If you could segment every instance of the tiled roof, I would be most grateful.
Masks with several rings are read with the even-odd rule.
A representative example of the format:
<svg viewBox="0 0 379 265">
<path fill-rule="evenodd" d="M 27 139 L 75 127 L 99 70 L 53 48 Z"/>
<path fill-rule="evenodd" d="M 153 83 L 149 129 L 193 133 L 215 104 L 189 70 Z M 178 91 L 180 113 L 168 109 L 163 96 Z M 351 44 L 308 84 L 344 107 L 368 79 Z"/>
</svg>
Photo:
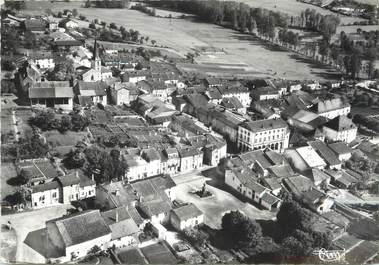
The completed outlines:
<svg viewBox="0 0 379 265">
<path fill-rule="evenodd" d="M 269 204 L 270 205 L 272 205 L 277 202 L 281 200 L 275 196 L 270 194 L 271 193 L 265 192 L 262 197 L 261 200 Z"/>
<path fill-rule="evenodd" d="M 319 140 L 315 140 L 317 141 L 310 141 L 309 144 L 310 145 L 314 148 L 327 163 L 332 166 L 341 164 L 341 162 L 332 150 L 323 142 Z"/>
<path fill-rule="evenodd" d="M 172 210 L 173 213 L 181 220 L 185 221 L 191 218 L 196 217 L 197 217 L 203 214 L 203 212 L 196 207 L 193 203 L 189 203 L 191 204 L 188 204 Z"/>
<path fill-rule="evenodd" d="M 336 117 L 325 124 L 323 125 L 336 131 L 341 131 L 353 129 L 358 127 L 353 123 L 351 119 L 344 115 L 342 115 Z"/>
<path fill-rule="evenodd" d="M 255 163 L 259 163 L 259 165 L 265 169 L 273 165 L 270 162 L 265 156 L 264 152 L 261 150 L 255 150 L 257 151 L 252 151 L 244 153 L 240 155 L 241 159 L 246 163 L 252 166 Z"/>
<path fill-rule="evenodd" d="M 281 128 L 287 128 L 288 126 L 286 122 L 282 119 L 281 118 L 277 119 L 271 119 L 259 120 L 255 121 L 247 122 L 241 125 L 242 126 L 248 129 L 253 132 L 256 132 L 269 130 Z"/>
<path fill-rule="evenodd" d="M 60 234 L 61 235 L 66 247 L 67 247 L 83 243 L 106 235 L 111 233 L 110 229 L 101 216 L 99 210 L 91 210 L 89 211 L 81 212 L 77 214 L 71 215 L 54 220 L 48 222 L 54 222 L 56 225 Z"/>
<path fill-rule="evenodd" d="M 168 214 L 172 208 L 170 204 L 166 201 L 159 200 L 155 201 L 151 201 L 145 202 L 140 203 L 139 207 L 145 215 L 149 218 L 158 215 L 162 213 L 166 213 Z"/>
<path fill-rule="evenodd" d="M 75 91 L 77 94 L 84 96 L 102 96 L 106 95 L 106 88 L 108 87 L 106 83 L 101 81 L 93 82 L 78 81 L 77 88 L 79 89 Z"/>
<path fill-rule="evenodd" d="M 184 157 L 188 157 L 202 154 L 202 152 L 197 149 L 198 148 L 188 146 L 188 147 L 183 146 L 183 147 L 178 148 L 178 152 L 180 157 L 182 158 Z"/>
<path fill-rule="evenodd" d="M 244 107 L 238 98 L 234 97 L 229 97 L 231 98 L 223 98 L 221 104 L 223 106 L 227 108 L 235 109 L 239 109 L 244 108 Z"/>
<path fill-rule="evenodd" d="M 314 182 L 320 182 L 324 181 L 331 178 L 330 177 L 330 176 L 324 172 L 319 169 L 315 168 L 313 168 L 312 171 L 312 178 Z"/>
<path fill-rule="evenodd" d="M 71 86 L 70 88 L 69 82 L 61 81 L 47 81 L 43 82 L 36 83 L 31 87 L 29 89 L 29 98 L 33 99 L 34 98 L 72 98 L 74 94 L 73 95 L 73 90 Z"/>
<path fill-rule="evenodd" d="M 31 187 L 33 193 L 43 192 L 49 190 L 58 189 L 59 187 L 59 183 L 56 181 L 53 181 L 38 185 L 36 185 Z"/>
<path fill-rule="evenodd" d="M 63 187 L 68 186 L 75 185 L 80 183 L 80 179 L 78 175 L 74 174 L 71 174 L 69 175 L 58 177 L 59 182 L 61 183 Z"/>
<path fill-rule="evenodd" d="M 325 194 L 317 189 L 312 189 L 304 193 L 304 197 L 308 200 L 313 203 L 315 203 L 323 197 L 325 197 Z"/>
<path fill-rule="evenodd" d="M 160 156 L 158 151 L 157 150 L 153 148 L 148 148 L 150 149 L 146 149 L 142 150 L 142 154 L 145 159 L 149 162 L 157 160 L 160 160 Z"/>
<path fill-rule="evenodd" d="M 278 178 L 274 177 L 272 178 L 265 178 L 264 181 L 266 185 L 267 185 L 269 189 L 274 190 L 279 189 L 281 188 L 280 181 L 279 182 Z"/>
<path fill-rule="evenodd" d="M 138 232 L 139 230 L 138 226 L 129 214 L 126 207 L 120 207 L 104 212 L 100 213 L 111 230 L 112 232 L 112 239 L 122 238 L 123 237 L 132 235 Z"/>
<path fill-rule="evenodd" d="M 330 149 L 332 149 L 335 153 L 340 155 L 341 154 L 347 154 L 352 153 L 353 150 L 343 142 L 337 142 L 328 145 Z"/>
</svg>

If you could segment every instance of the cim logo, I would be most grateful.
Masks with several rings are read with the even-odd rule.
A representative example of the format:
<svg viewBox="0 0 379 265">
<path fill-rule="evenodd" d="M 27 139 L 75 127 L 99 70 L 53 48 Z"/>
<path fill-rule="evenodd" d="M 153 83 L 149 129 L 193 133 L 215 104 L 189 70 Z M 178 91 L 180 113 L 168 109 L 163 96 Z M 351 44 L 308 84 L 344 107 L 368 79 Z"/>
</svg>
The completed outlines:
<svg viewBox="0 0 379 265">
<path fill-rule="evenodd" d="M 345 261 L 345 249 L 341 250 L 327 250 L 323 248 L 322 249 L 314 251 L 313 253 L 318 256 L 321 261 L 328 262 L 341 262 Z"/>
</svg>

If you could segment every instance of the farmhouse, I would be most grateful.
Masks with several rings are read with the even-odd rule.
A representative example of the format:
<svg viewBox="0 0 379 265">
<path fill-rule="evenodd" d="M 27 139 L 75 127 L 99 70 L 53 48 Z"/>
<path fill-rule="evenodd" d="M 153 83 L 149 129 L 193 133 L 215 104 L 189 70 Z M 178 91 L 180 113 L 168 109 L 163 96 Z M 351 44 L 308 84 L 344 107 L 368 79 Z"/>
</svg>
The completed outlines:
<svg viewBox="0 0 379 265">
<path fill-rule="evenodd" d="M 46 222 L 47 234 L 53 246 L 59 250 L 63 255 L 58 260 L 65 262 L 86 256 L 91 248 L 92 248 L 96 245 L 104 250 L 108 248 L 108 244 L 111 240 L 112 231 L 111 230 L 102 217 L 99 210 L 90 210 L 52 220 Z"/>
<path fill-rule="evenodd" d="M 171 209 L 170 220 L 172 226 L 176 229 L 180 231 L 185 229 L 188 228 L 193 228 L 193 227 L 203 223 L 204 215 L 202 211 L 197 208 L 194 204 L 191 203 L 172 210 Z"/>
</svg>

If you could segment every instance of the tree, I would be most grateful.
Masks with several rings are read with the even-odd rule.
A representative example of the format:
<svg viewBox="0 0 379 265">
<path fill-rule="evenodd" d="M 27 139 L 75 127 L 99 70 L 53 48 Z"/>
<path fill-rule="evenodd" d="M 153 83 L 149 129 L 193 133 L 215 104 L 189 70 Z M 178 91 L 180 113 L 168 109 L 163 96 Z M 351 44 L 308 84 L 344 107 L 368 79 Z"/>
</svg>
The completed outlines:
<svg viewBox="0 0 379 265">
<path fill-rule="evenodd" d="M 250 219 L 238 211 L 232 211 L 225 214 L 222 218 L 222 223 L 221 225 L 223 230 L 230 235 L 230 237 L 234 239 L 236 244 L 240 245 L 241 247 L 252 246 L 256 246 L 262 238 L 262 231 L 260 225 L 254 221 Z"/>
<path fill-rule="evenodd" d="M 63 16 L 63 14 L 60 10 L 57 15 L 58 18 L 62 18 Z"/>
<path fill-rule="evenodd" d="M 73 9 L 72 11 L 72 15 L 75 17 L 79 16 L 78 15 L 78 10 L 77 9 Z"/>
<path fill-rule="evenodd" d="M 60 127 L 58 129 L 61 133 L 65 133 L 66 131 L 70 130 L 72 126 L 70 117 L 68 116 L 62 116 L 60 124 Z"/>
<path fill-rule="evenodd" d="M 12 194 L 5 197 L 5 200 L 13 206 L 18 205 L 25 204 L 27 203 L 26 196 L 26 191 L 22 189 L 18 190 Z"/>
<path fill-rule="evenodd" d="M 99 24 L 99 20 L 98 19 L 94 19 L 94 23 L 97 24 Z"/>
<path fill-rule="evenodd" d="M 22 169 L 20 172 L 19 176 L 20 184 L 27 184 L 32 177 L 32 172 L 30 170 Z"/>
<path fill-rule="evenodd" d="M 286 201 L 282 203 L 282 204 L 277 214 L 277 220 L 278 224 L 282 227 L 283 231 L 290 233 L 296 229 L 309 230 L 313 221 L 313 214 L 307 209 L 301 207 L 297 202 L 293 201 Z"/>
<path fill-rule="evenodd" d="M 83 130 L 90 125 L 90 121 L 87 117 L 77 113 L 73 113 L 71 116 L 72 129 L 75 131 L 81 131 Z"/>
<path fill-rule="evenodd" d="M 110 23 L 109 27 L 112 29 L 117 29 L 117 28 L 116 24 L 112 22 L 113 23 Z"/>
<path fill-rule="evenodd" d="M 90 29 L 96 29 L 96 27 L 95 23 L 90 23 L 89 26 Z"/>
<path fill-rule="evenodd" d="M 29 121 L 30 124 L 35 126 L 39 128 L 44 131 L 53 129 L 53 127 L 52 125 L 55 118 L 55 115 L 53 111 L 47 110 L 46 111 L 42 111 L 38 113 L 33 117 L 30 118 Z"/>
<path fill-rule="evenodd" d="M 69 169 L 81 168 L 84 165 L 85 161 L 85 157 L 84 153 L 80 150 L 76 149 L 77 150 L 72 150 L 68 153 L 63 161 L 64 165 Z"/>
<path fill-rule="evenodd" d="M 28 136 L 24 138 L 20 138 L 17 144 L 16 143 L 17 153 L 20 159 L 27 159 L 44 157 L 48 154 L 49 148 L 42 138 L 41 138 L 36 134 L 35 134 L 30 137 Z"/>
<path fill-rule="evenodd" d="M 2 69 L 8 71 L 14 71 L 16 68 L 16 66 L 13 61 L 12 61 L 5 59 L 3 60 L 2 61 Z"/>
</svg>

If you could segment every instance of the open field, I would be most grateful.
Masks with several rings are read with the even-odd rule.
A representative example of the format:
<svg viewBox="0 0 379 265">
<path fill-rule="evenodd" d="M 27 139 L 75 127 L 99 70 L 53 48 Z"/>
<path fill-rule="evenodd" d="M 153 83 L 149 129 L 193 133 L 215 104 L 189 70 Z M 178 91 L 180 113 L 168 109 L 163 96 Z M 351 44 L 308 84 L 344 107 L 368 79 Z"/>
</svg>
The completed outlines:
<svg viewBox="0 0 379 265">
<path fill-rule="evenodd" d="M 222 71 L 229 75 L 240 73 L 243 74 L 253 74 L 258 77 L 270 77 L 294 79 L 325 79 L 330 78 L 330 70 L 321 68 L 309 61 L 293 57 L 291 53 L 276 48 L 268 45 L 257 38 L 215 25 L 204 23 L 200 23 L 192 18 L 184 19 L 172 19 L 152 17 L 135 10 L 121 9 L 99 9 L 93 8 L 89 9 L 79 8 L 79 12 L 91 19 L 100 19 L 108 23 L 113 22 L 120 26 L 131 28 L 138 30 L 142 35 L 149 36 L 151 40 L 156 40 L 159 45 L 166 46 L 174 49 L 181 54 L 184 55 L 189 52 L 194 52 L 196 48 L 203 47 L 214 48 L 225 51 L 222 53 L 201 55 L 195 59 L 203 66 L 211 66 L 212 69 L 205 71 L 209 74 Z M 244 65 L 243 69 L 235 69 L 237 65 Z"/>
</svg>

